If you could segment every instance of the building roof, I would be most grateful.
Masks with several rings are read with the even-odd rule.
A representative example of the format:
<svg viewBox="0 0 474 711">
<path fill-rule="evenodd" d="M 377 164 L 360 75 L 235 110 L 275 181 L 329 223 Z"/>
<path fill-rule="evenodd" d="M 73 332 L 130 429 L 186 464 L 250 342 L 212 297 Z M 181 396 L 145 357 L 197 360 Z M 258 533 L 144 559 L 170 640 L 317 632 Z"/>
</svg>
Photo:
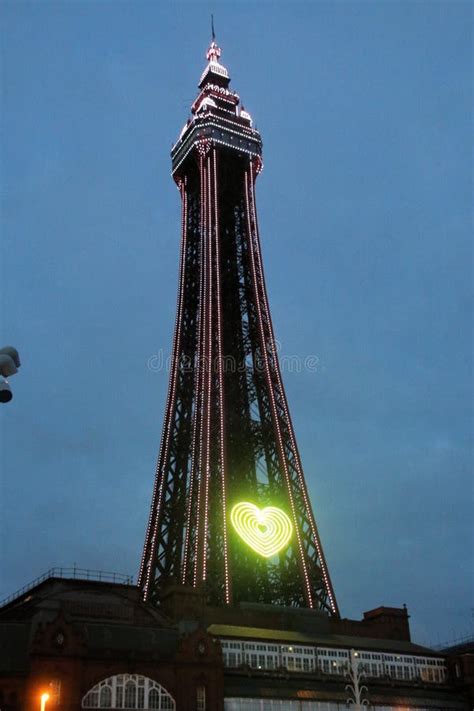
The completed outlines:
<svg viewBox="0 0 474 711">
<path fill-rule="evenodd" d="M 470 636 L 458 641 L 450 645 L 439 648 L 442 653 L 450 655 L 470 654 L 474 654 L 474 637 Z"/>
<path fill-rule="evenodd" d="M 219 637 L 230 637 L 244 639 L 256 639 L 272 641 L 299 643 L 309 645 L 364 649 L 381 651 L 434 656 L 443 656 L 430 649 L 410 642 L 401 640 L 379 639 L 366 637 L 329 634 L 311 634 L 288 630 L 267 629 L 263 628 L 216 624 L 211 624 L 208 628 L 209 634 Z"/>
<path fill-rule="evenodd" d="M 0 673 L 25 673 L 29 667 L 31 654 L 41 653 L 58 654 L 58 649 L 51 649 L 52 637 L 57 629 L 65 632 L 66 642 L 60 654 L 81 656 L 93 654 L 94 658 L 127 658 L 157 660 L 173 657 L 179 645 L 180 635 L 178 627 L 153 606 L 143 602 L 136 586 L 106 582 L 72 579 L 48 578 L 29 590 L 0 609 Z"/>
<path fill-rule="evenodd" d="M 173 624 L 156 608 L 142 601 L 140 590 L 134 585 L 78 579 L 49 577 L 22 595 L 0 608 L 0 621 L 32 619 L 41 611 L 43 618 L 47 619 L 55 616 L 60 609 L 73 619 L 94 620 L 141 625 L 148 625 L 172 628 Z"/>
</svg>

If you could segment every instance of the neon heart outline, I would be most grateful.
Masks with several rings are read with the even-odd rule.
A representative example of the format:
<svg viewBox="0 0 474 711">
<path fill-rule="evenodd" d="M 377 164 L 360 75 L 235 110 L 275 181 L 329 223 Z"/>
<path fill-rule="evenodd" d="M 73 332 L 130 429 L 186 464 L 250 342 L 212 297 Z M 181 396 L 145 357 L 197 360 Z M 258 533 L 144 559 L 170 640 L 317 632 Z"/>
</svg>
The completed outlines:
<svg viewBox="0 0 474 711">
<path fill-rule="evenodd" d="M 239 502 L 232 508 L 230 518 L 234 528 L 242 540 L 257 553 L 266 558 L 270 558 L 284 548 L 289 542 L 293 532 L 293 524 L 285 512 L 275 506 L 268 506 L 262 509 L 249 502 Z M 260 530 L 259 526 L 266 526 L 266 531 Z"/>
</svg>

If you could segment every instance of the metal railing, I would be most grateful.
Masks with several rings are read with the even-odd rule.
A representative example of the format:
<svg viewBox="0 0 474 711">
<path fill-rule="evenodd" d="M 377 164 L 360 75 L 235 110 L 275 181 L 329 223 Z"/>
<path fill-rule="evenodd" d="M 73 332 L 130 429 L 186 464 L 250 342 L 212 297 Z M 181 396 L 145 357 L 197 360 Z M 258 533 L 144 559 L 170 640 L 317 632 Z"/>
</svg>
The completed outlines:
<svg viewBox="0 0 474 711">
<path fill-rule="evenodd" d="M 433 646 L 433 649 L 440 651 L 447 649 L 451 649 L 459 646 L 459 647 L 469 643 L 474 643 L 474 634 L 469 634 L 465 636 L 453 639 L 449 642 L 447 642 Z"/>
<path fill-rule="evenodd" d="M 74 565 L 73 567 L 53 567 L 21 588 L 0 601 L 0 608 L 32 589 L 40 583 L 51 578 L 76 579 L 106 582 L 110 582 L 120 584 L 133 585 L 133 576 L 118 573 L 79 568 Z"/>
</svg>

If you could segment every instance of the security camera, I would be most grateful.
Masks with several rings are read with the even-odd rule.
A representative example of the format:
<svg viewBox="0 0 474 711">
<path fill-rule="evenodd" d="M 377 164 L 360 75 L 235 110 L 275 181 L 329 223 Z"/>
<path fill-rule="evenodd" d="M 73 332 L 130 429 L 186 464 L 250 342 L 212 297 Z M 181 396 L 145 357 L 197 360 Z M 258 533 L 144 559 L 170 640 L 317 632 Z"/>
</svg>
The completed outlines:
<svg viewBox="0 0 474 711">
<path fill-rule="evenodd" d="M 0 349 L 0 403 L 8 403 L 13 397 L 11 389 L 6 378 L 16 374 L 21 364 L 18 352 L 13 346 L 7 346 Z"/>
<path fill-rule="evenodd" d="M 7 380 L 3 379 L 5 380 L 0 380 L 0 402 L 5 403 L 9 402 L 13 398 L 12 392 Z"/>
<path fill-rule="evenodd" d="M 0 374 L 4 376 L 4 377 L 8 377 L 17 373 L 17 368 L 20 367 L 20 360 L 18 352 L 16 349 L 10 346 L 5 346 L 7 347 L 0 348 Z"/>
</svg>

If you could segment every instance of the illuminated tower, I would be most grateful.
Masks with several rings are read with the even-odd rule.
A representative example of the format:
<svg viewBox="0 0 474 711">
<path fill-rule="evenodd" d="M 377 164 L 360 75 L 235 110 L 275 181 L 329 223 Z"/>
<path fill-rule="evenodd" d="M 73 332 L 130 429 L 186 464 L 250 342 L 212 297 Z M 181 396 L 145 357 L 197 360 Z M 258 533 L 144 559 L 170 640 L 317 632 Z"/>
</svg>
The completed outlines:
<svg viewBox="0 0 474 711">
<path fill-rule="evenodd" d="M 279 368 L 263 270 L 255 201 L 255 181 L 262 167 L 260 134 L 253 128 L 251 116 L 240 105 L 239 95 L 229 89 L 229 71 L 219 62 L 221 51 L 213 39 L 207 54 L 208 63 L 199 81 L 200 92 L 192 107 L 192 119 L 186 123 L 172 151 L 172 173 L 182 197 L 182 225 L 177 310 L 168 393 L 150 515 L 139 576 L 145 600 L 156 600 L 164 583 L 172 582 L 202 588 L 211 604 L 224 605 L 248 601 L 317 608 L 337 617 L 339 613 L 309 498 Z"/>
</svg>

